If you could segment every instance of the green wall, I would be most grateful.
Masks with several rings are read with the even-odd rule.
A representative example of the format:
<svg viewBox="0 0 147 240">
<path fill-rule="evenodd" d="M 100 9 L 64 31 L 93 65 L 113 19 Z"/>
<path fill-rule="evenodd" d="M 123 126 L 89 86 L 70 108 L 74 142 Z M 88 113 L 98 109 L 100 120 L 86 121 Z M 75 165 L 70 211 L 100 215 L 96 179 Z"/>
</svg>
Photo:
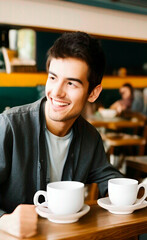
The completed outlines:
<svg viewBox="0 0 147 240">
<path fill-rule="evenodd" d="M 147 4 L 146 0 L 142 1 L 137 0 L 139 1 L 128 0 L 124 1 L 118 0 L 120 1 L 112 0 L 63 0 L 67 2 L 72 2 L 76 3 L 83 4 L 91 6 L 99 7 L 103 8 L 116 10 L 120 11 L 124 11 L 126 12 L 142 14 L 146 15 L 147 13 Z"/>
<path fill-rule="evenodd" d="M 138 42 L 122 41 L 100 39 L 100 41 L 104 50 L 106 57 L 107 63 L 106 70 L 106 74 L 109 75 L 113 74 L 113 72 L 118 70 L 121 67 L 126 67 L 129 75 L 146 75 L 147 73 L 143 68 L 143 64 L 147 62 L 147 44 Z M 39 32 L 38 30 L 37 35 L 37 66 L 39 71 L 45 71 L 45 67 L 47 54 L 48 49 L 52 46 L 53 42 L 62 34 L 57 33 L 43 32 Z"/>
<path fill-rule="evenodd" d="M 6 106 L 11 107 L 24 104 L 30 103 L 36 101 L 39 97 L 39 93 L 36 87 L 0 87 L 0 112 L 2 112 L 5 108 Z"/>
</svg>

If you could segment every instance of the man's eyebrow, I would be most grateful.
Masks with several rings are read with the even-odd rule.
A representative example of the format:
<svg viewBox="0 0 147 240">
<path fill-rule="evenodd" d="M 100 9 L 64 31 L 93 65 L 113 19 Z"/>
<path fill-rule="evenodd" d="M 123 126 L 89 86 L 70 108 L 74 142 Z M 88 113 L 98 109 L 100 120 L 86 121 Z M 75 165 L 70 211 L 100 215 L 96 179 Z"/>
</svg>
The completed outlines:
<svg viewBox="0 0 147 240">
<path fill-rule="evenodd" d="M 67 80 L 78 82 L 83 85 L 83 83 L 80 79 L 74 78 L 72 78 L 68 77 Z M 57 76 L 57 75 L 51 71 L 49 71 L 49 74 L 51 74 L 55 76 L 56 78 Z"/>
<path fill-rule="evenodd" d="M 48 73 L 53 75 L 57 77 L 57 75 L 51 71 L 48 72 Z"/>
<path fill-rule="evenodd" d="M 78 82 L 83 85 L 83 83 L 80 79 L 74 78 L 67 78 L 68 80 Z"/>
</svg>

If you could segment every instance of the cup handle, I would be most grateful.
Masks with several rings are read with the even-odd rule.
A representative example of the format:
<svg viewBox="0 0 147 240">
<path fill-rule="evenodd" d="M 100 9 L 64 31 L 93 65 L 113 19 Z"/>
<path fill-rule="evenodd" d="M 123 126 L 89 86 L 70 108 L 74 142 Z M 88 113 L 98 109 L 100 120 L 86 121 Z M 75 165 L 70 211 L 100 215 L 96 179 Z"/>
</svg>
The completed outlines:
<svg viewBox="0 0 147 240">
<path fill-rule="evenodd" d="M 34 205 L 39 206 L 37 205 L 41 205 L 46 206 L 47 204 L 47 192 L 45 191 L 40 190 L 36 192 L 33 199 Z M 41 203 L 38 202 L 38 199 L 40 195 L 44 196 L 45 200 L 45 202 Z"/>
<path fill-rule="evenodd" d="M 145 199 L 147 196 L 147 185 L 143 183 L 140 183 L 138 186 L 138 193 L 139 191 L 139 190 L 142 186 L 144 189 L 144 195 L 139 199 L 137 199 L 136 203 L 139 204 L 137 203 L 142 203 Z"/>
</svg>

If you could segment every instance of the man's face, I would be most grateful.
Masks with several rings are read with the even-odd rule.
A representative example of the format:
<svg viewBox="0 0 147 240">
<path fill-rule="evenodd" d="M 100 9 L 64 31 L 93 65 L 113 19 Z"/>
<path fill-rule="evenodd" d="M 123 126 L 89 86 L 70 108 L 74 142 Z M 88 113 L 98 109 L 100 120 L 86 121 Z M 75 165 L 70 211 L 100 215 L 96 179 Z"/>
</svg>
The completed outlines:
<svg viewBox="0 0 147 240">
<path fill-rule="evenodd" d="M 49 120 L 58 121 L 56 122 L 74 121 L 80 114 L 87 100 L 88 96 L 88 91 L 89 83 L 87 79 L 88 77 L 88 65 L 84 61 L 74 58 L 63 58 L 65 59 L 59 58 L 53 58 L 50 63 L 49 70 L 48 79 L 46 85 L 46 95 L 47 99 L 46 108 L 47 109 L 46 114 L 46 118 Z"/>
</svg>

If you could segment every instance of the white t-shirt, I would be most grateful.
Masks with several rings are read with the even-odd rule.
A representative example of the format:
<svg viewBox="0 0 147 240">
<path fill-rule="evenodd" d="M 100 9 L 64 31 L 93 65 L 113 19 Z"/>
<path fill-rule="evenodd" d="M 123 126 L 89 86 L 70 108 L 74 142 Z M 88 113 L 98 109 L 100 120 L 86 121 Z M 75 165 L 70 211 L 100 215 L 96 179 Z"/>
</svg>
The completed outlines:
<svg viewBox="0 0 147 240">
<path fill-rule="evenodd" d="M 72 130 L 65 136 L 64 137 L 60 137 L 53 134 L 46 128 L 45 134 L 46 138 L 47 146 L 49 154 L 48 153 L 49 158 L 50 172 L 50 182 L 61 181 L 62 174 L 64 165 L 67 157 L 71 141 L 72 141 L 73 134 Z"/>
</svg>

